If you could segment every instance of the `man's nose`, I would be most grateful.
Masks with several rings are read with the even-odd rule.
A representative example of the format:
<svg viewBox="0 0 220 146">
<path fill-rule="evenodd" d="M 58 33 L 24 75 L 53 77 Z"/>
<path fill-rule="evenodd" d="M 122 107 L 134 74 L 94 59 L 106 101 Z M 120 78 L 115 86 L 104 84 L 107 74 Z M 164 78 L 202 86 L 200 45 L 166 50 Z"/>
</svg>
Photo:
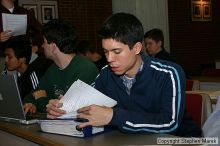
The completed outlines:
<svg viewBox="0 0 220 146">
<path fill-rule="evenodd" d="M 108 62 L 112 62 L 114 59 L 114 54 L 110 52 L 109 52 L 107 56 L 107 60 Z"/>
</svg>

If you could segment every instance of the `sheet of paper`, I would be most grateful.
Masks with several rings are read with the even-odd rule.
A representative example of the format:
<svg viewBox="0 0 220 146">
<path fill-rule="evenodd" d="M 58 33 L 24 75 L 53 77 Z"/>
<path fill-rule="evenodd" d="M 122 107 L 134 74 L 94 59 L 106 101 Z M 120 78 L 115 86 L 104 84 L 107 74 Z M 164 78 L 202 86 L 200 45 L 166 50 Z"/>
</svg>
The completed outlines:
<svg viewBox="0 0 220 146">
<path fill-rule="evenodd" d="M 72 111 L 70 112 L 65 114 L 61 116 L 57 117 L 57 119 L 66 119 L 77 118 L 76 115 L 77 117 L 77 112 L 76 111 Z"/>
<path fill-rule="evenodd" d="M 59 101 L 63 103 L 63 106 L 60 108 L 66 111 L 68 113 L 73 111 L 77 111 L 80 108 L 90 105 L 94 104 L 103 106 L 112 107 L 116 105 L 117 103 L 118 102 L 114 100 L 105 95 L 89 85 L 85 83 L 80 80 L 77 80 L 77 81 L 73 83 L 62 99 Z"/>
<path fill-rule="evenodd" d="M 16 36 L 26 34 L 27 24 L 27 15 L 14 14 L 10 14 L 2 13 L 2 19 L 3 27 L 3 31 L 10 30 L 13 32 L 13 36 Z"/>
</svg>

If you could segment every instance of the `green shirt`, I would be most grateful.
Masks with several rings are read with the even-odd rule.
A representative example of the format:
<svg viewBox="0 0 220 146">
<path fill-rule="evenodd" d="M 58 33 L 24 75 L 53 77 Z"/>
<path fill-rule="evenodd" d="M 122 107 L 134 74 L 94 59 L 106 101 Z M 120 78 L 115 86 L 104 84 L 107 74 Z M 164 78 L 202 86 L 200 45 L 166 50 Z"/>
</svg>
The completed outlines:
<svg viewBox="0 0 220 146">
<path fill-rule="evenodd" d="M 49 100 L 54 99 L 59 97 L 59 95 L 64 95 L 65 93 L 72 84 L 72 83 L 78 79 L 82 80 L 83 81 L 88 84 L 91 84 L 94 80 L 98 74 L 98 70 L 96 66 L 92 62 L 77 55 L 71 60 L 71 61 L 69 65 L 64 69 L 60 69 L 54 64 L 49 67 L 45 74 L 41 79 L 39 84 L 36 90 L 45 90 L 47 94 L 47 96 L 36 99 L 30 94 L 24 98 L 24 103 L 32 103 L 37 107 L 37 111 L 40 112 L 46 112 L 46 105 L 48 104 Z"/>
</svg>

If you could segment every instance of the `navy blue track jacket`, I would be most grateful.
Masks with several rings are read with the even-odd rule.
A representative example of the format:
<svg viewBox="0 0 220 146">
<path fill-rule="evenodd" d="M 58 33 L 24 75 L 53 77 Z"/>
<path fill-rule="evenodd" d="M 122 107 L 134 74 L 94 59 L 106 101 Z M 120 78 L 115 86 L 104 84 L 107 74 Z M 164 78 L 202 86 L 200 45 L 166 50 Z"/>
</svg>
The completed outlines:
<svg viewBox="0 0 220 146">
<path fill-rule="evenodd" d="M 131 88 L 130 95 L 127 94 L 125 87 L 122 80 L 119 76 L 114 74 L 108 66 L 102 69 L 100 75 L 96 78 L 95 83 L 95 88 L 110 97 L 117 101 L 118 103 L 113 109 L 113 118 L 109 124 L 117 127 L 121 130 L 127 133 L 139 132 L 142 133 L 168 133 L 175 134 L 179 127 L 183 118 L 185 107 L 185 76 L 184 72 L 180 66 L 174 63 L 145 56 L 142 58 L 144 63 L 142 71 L 137 73 L 136 77 L 136 81 Z"/>
</svg>

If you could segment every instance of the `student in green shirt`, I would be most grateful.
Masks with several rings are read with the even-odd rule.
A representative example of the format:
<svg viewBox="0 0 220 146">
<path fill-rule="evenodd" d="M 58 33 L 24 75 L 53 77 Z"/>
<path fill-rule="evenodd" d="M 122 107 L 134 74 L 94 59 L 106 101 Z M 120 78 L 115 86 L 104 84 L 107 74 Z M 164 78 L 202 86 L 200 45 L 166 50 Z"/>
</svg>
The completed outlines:
<svg viewBox="0 0 220 146">
<path fill-rule="evenodd" d="M 45 24 L 43 28 L 44 42 L 42 46 L 44 49 L 45 56 L 49 59 L 53 60 L 54 64 L 49 67 L 45 74 L 40 81 L 39 86 L 38 84 L 37 89 L 24 98 L 24 109 L 25 113 L 46 112 L 46 106 L 49 100 L 59 98 L 60 95 L 64 95 L 73 82 L 79 79 L 89 84 L 93 82 L 97 75 L 98 71 L 97 67 L 91 62 L 73 53 L 74 51 L 73 46 L 76 40 L 76 35 L 74 27 L 67 23 L 57 20 L 53 20 Z"/>
</svg>

